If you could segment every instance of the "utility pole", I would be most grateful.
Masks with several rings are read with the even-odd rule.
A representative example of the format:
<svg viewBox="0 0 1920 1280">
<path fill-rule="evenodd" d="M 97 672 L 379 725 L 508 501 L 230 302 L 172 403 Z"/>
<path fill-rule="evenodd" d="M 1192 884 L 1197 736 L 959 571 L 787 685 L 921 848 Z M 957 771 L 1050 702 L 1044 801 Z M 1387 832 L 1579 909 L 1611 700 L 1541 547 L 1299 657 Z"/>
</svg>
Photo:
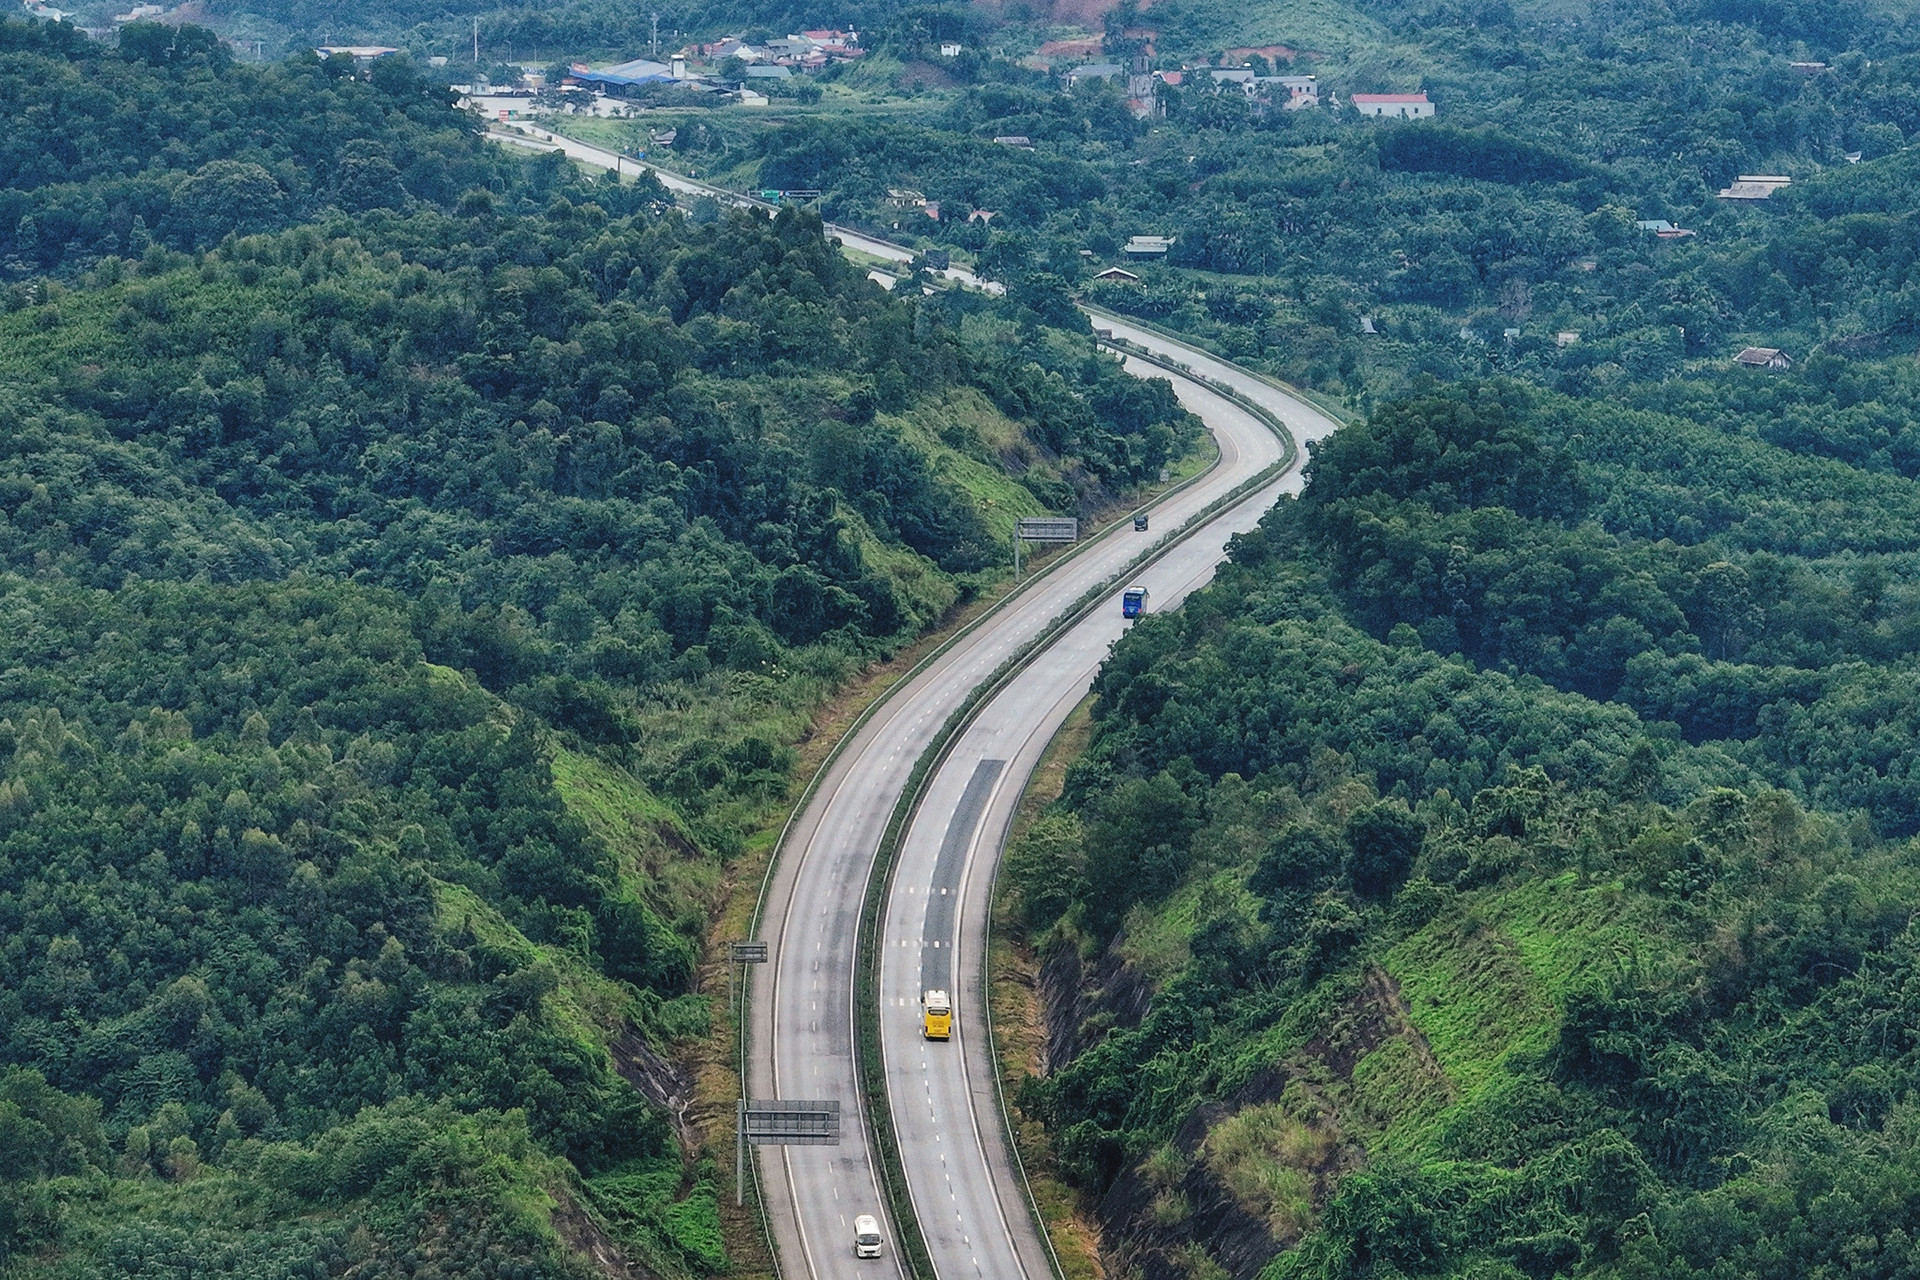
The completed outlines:
<svg viewBox="0 0 1920 1280">
<path fill-rule="evenodd" d="M 650 13 L 651 25 L 651 56 L 657 59 L 658 49 L 658 11 Z"/>
<path fill-rule="evenodd" d="M 476 72 L 480 64 L 480 52 L 478 22 L 477 14 L 473 20 L 473 58 Z"/>
</svg>

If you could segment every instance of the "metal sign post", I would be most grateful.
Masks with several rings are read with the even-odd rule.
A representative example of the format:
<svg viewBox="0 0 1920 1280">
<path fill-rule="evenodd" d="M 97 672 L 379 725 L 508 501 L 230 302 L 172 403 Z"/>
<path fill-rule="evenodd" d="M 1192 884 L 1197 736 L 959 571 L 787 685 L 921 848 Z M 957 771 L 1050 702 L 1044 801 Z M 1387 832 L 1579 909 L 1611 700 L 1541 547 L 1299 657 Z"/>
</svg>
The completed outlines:
<svg viewBox="0 0 1920 1280">
<path fill-rule="evenodd" d="M 1014 535 L 1014 577 L 1018 581 L 1020 570 L 1020 548 L 1023 541 L 1047 543 L 1071 543 L 1078 540 L 1078 520 L 1073 518 L 1022 518 L 1017 520 Z"/>
<path fill-rule="evenodd" d="M 838 1145 L 841 1134 L 841 1103 L 837 1100 L 751 1100 L 744 1097 L 737 1101 L 736 1146 L 736 1206 L 744 1204 L 745 1150 L 748 1143 L 759 1145 Z"/>
<path fill-rule="evenodd" d="M 735 1007 L 734 994 L 734 966 L 768 963 L 769 959 L 769 944 L 762 941 L 736 942 L 729 943 L 729 1011 Z M 744 973 L 741 974 L 741 985 L 744 986 Z"/>
</svg>

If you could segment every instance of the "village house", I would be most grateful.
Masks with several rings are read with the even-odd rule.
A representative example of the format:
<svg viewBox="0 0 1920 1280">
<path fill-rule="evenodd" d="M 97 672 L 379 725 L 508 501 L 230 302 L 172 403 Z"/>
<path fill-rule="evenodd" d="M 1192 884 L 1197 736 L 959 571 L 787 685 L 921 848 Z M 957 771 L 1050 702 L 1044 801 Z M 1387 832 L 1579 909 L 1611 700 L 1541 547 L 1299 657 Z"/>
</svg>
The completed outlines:
<svg viewBox="0 0 1920 1280">
<path fill-rule="evenodd" d="M 680 68 L 679 75 L 675 74 L 673 66 L 648 59 L 638 59 L 608 67 L 592 68 L 582 64 L 572 64 L 567 77 L 568 83 L 599 88 L 604 90 L 637 87 L 685 78 L 684 61 L 676 60 Z"/>
<path fill-rule="evenodd" d="M 748 45 L 737 37 L 726 37 L 719 41 L 699 46 L 699 51 L 702 56 L 710 61 L 717 62 L 729 57 L 737 58 L 744 62 L 757 62 L 766 60 L 766 54 Z"/>
<path fill-rule="evenodd" d="M 1791 184 L 1792 179 L 1786 176 L 1768 175 L 1739 175 L 1733 184 L 1717 192 L 1718 198 L 1725 200 L 1766 200 L 1777 190 Z"/>
<path fill-rule="evenodd" d="M 1779 349 L 1755 347 L 1747 347 L 1736 356 L 1736 362 L 1743 366 L 1768 369 L 1774 371 L 1784 371 L 1791 367 L 1792 359 Z"/>
<path fill-rule="evenodd" d="M 1350 95 L 1350 101 L 1358 113 L 1365 116 L 1414 119 L 1434 117 L 1435 107 L 1423 92 L 1409 94 L 1371 94 L 1355 93 Z"/>
<path fill-rule="evenodd" d="M 1128 255 L 1138 257 L 1164 257 L 1175 242 L 1175 238 L 1149 235 L 1138 235 L 1130 237 L 1122 251 Z"/>
<path fill-rule="evenodd" d="M 339 55 L 350 56 L 359 66 L 365 66 L 379 59 L 399 53 L 398 48 L 381 46 L 320 46 L 314 51 L 324 58 Z M 161 7 L 154 5 L 137 6 L 129 15 L 115 16 L 114 21 L 119 24 L 162 13 Z"/>
<path fill-rule="evenodd" d="M 891 207 L 907 209 L 914 208 L 925 208 L 928 202 L 924 193 L 917 190 L 888 188 L 886 204 Z"/>
<path fill-rule="evenodd" d="M 1140 276 L 1119 267 L 1110 267 L 1092 276 L 1095 281 L 1110 281 L 1124 283 L 1139 283 Z"/>
</svg>

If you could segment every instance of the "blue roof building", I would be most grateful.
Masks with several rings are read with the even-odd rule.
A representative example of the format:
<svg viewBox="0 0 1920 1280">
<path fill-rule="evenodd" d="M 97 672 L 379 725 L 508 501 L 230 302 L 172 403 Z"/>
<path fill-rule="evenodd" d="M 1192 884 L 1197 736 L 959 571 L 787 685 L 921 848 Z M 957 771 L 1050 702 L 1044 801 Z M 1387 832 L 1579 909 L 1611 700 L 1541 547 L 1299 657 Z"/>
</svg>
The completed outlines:
<svg viewBox="0 0 1920 1280">
<path fill-rule="evenodd" d="M 612 87 L 630 87 L 675 80 L 669 65 L 646 59 L 637 59 L 611 67 L 592 69 L 577 64 L 571 68 L 570 78 L 584 84 L 594 84 Z"/>
</svg>

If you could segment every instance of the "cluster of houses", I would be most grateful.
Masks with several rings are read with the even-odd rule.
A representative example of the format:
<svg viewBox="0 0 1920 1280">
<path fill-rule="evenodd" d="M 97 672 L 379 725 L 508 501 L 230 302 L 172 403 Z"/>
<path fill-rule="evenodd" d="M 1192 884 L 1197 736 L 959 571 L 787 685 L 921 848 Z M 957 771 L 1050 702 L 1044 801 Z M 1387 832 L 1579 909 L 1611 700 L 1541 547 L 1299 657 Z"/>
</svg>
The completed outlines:
<svg viewBox="0 0 1920 1280">
<path fill-rule="evenodd" d="M 762 42 L 759 46 L 750 45 L 737 36 L 694 47 L 700 57 L 713 64 L 732 58 L 753 67 L 780 67 L 788 70 L 817 71 L 832 62 L 853 60 L 865 56 L 865 50 L 859 45 L 859 32 L 823 29 L 806 31 Z"/>
<path fill-rule="evenodd" d="M 599 69 L 574 63 L 567 80 L 571 84 L 608 90 L 664 83 L 709 90 L 718 87 L 712 75 L 689 71 L 689 58 L 698 58 L 712 68 L 731 60 L 741 65 L 742 87 L 750 91 L 756 82 L 768 83 L 788 79 L 796 72 L 817 71 L 831 62 L 850 60 L 865 56 L 856 32 L 817 29 L 752 46 L 735 37 L 688 47 L 664 63 L 646 58 Z"/>
</svg>

